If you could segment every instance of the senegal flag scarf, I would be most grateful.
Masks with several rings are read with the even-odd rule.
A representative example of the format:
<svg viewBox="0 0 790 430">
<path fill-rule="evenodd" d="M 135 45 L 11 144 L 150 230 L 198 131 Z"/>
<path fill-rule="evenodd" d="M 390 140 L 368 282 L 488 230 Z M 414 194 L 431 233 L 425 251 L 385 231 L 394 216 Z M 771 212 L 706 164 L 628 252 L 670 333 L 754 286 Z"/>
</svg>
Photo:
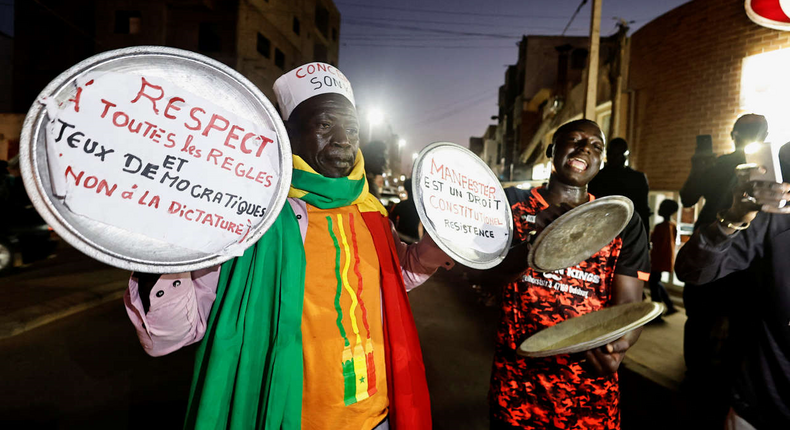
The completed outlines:
<svg viewBox="0 0 790 430">
<path fill-rule="evenodd" d="M 306 261 L 299 225 L 290 204 L 286 204 L 274 223 L 259 241 L 242 255 L 222 264 L 216 298 L 211 311 L 205 336 L 198 349 L 185 427 L 201 429 L 235 429 L 300 430 L 301 424 L 303 369 L 301 323 Z M 419 341 L 402 278 L 400 266 L 386 211 L 377 199 L 368 192 L 362 155 L 358 152 L 352 174 L 343 178 L 327 178 L 317 173 L 298 156 L 294 156 L 294 171 L 289 197 L 298 198 L 321 209 L 357 205 L 371 234 L 380 264 L 390 425 L 395 430 L 422 430 L 431 428 L 430 406 Z"/>
</svg>

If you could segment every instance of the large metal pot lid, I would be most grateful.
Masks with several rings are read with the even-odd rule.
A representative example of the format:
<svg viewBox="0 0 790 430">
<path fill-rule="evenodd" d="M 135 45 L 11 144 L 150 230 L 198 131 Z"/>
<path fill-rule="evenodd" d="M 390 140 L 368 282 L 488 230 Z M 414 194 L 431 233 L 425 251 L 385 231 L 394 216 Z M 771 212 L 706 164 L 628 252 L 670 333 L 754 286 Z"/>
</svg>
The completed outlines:
<svg viewBox="0 0 790 430">
<path fill-rule="evenodd" d="M 507 254 L 512 238 L 513 222 L 510 207 L 502 187 L 496 176 L 482 160 L 466 148 L 450 142 L 435 142 L 423 149 L 415 160 L 412 175 L 412 185 L 416 208 L 423 226 L 442 250 L 463 265 L 477 269 L 486 269 L 498 265 Z"/>
<path fill-rule="evenodd" d="M 594 255 L 622 232 L 629 222 L 633 214 L 633 204 L 628 198 L 621 196 L 606 196 L 580 205 L 565 213 L 549 224 L 536 238 L 528 254 L 528 264 L 533 269 L 542 272 L 548 272 L 574 266 Z"/>
<path fill-rule="evenodd" d="M 616 305 L 568 319 L 537 332 L 522 342 L 517 351 L 519 355 L 530 357 L 543 357 L 561 354 L 570 354 L 588 350 L 605 345 L 621 337 L 628 332 L 642 326 L 659 317 L 665 308 L 663 304 L 658 302 L 639 302 Z"/>
<path fill-rule="evenodd" d="M 285 203 L 292 173 L 292 161 L 289 139 L 278 113 L 261 91 L 239 73 L 214 60 L 192 52 L 164 47 L 143 46 L 110 51 L 88 58 L 59 75 L 41 93 L 24 120 L 20 146 L 21 170 L 26 188 L 36 209 L 57 233 L 77 249 L 100 261 L 124 269 L 157 273 L 181 272 L 212 266 L 239 255 L 260 238 L 276 218 Z"/>
</svg>

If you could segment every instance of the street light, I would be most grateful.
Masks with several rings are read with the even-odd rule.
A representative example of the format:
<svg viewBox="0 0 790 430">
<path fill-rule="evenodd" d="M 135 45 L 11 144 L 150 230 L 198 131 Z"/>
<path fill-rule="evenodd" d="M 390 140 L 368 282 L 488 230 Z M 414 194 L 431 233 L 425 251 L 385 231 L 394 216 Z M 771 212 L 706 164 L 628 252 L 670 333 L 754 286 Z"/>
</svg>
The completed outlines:
<svg viewBox="0 0 790 430">
<path fill-rule="evenodd" d="M 406 142 L 406 140 L 404 139 L 399 139 L 398 144 L 399 148 L 401 148 L 401 149 L 405 146 Z"/>
<path fill-rule="evenodd" d="M 383 121 L 384 117 L 383 113 L 381 111 L 376 109 L 372 109 L 368 114 L 368 120 L 371 125 L 377 125 Z"/>
<path fill-rule="evenodd" d="M 383 121 L 384 117 L 383 113 L 377 109 L 371 109 L 368 113 L 367 118 L 369 126 L 368 141 L 372 141 L 372 132 L 373 126 L 380 124 Z"/>
</svg>

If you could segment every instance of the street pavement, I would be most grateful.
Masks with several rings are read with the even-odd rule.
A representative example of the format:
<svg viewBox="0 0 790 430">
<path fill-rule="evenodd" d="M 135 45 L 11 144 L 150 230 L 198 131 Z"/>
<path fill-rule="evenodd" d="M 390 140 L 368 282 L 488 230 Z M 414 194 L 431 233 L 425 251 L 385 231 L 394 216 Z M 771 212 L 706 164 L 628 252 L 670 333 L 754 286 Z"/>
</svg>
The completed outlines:
<svg viewBox="0 0 790 430">
<path fill-rule="evenodd" d="M 0 329 L 0 364 L 0 428 L 105 428 L 122 429 L 143 426 L 147 428 L 178 428 L 182 423 L 191 376 L 194 346 L 164 357 L 152 358 L 143 352 L 119 298 L 124 290 L 128 273 L 91 260 L 72 249 L 62 248 L 55 259 L 0 279 Z M 497 315 L 497 309 L 487 306 L 456 270 L 448 273 L 441 269 L 439 274 L 409 294 L 420 335 L 431 397 L 435 429 L 488 429 L 487 393 Z M 640 340 L 629 353 L 620 373 L 622 400 L 623 429 L 683 428 L 679 424 L 685 407 L 678 393 L 683 371 L 680 345 L 684 315 L 679 313 L 646 328 Z"/>
<path fill-rule="evenodd" d="M 128 320 L 121 300 L 117 299 L 4 340 L 0 340 L 0 379 L 2 386 L 0 393 L 0 429 L 28 429 L 35 428 L 58 429 L 176 429 L 182 427 L 194 356 L 194 346 L 164 357 L 152 358 L 144 353 Z"/>
<path fill-rule="evenodd" d="M 0 339 L 5 339 L 59 319 L 121 297 L 127 284 L 129 272 L 108 266 L 86 256 L 70 246 L 64 241 L 60 240 L 54 255 L 46 260 L 34 262 L 26 267 L 16 269 L 11 273 L 0 277 Z"/>
<path fill-rule="evenodd" d="M 488 429 L 488 405 L 486 396 L 488 391 L 498 313 L 496 307 L 488 307 L 457 269 L 447 273 L 441 269 L 427 283 L 410 292 L 410 300 L 420 335 L 431 398 L 435 430 L 468 429 Z M 639 341 L 630 350 L 620 368 L 622 429 L 627 430 L 682 429 L 686 405 L 680 394 L 680 387 L 685 369 L 682 356 L 682 333 L 685 315 L 682 311 L 645 327 Z"/>
</svg>

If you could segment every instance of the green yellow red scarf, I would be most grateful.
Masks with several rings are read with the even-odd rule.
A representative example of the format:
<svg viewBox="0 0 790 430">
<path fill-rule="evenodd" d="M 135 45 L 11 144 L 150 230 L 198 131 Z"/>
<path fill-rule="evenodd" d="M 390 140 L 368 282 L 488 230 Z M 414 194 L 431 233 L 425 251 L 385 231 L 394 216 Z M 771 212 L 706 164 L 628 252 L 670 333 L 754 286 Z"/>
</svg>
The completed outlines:
<svg viewBox="0 0 790 430">
<path fill-rule="evenodd" d="M 293 156 L 294 168 L 292 182 L 288 196 L 292 198 L 297 198 L 321 209 L 327 209 L 353 205 L 357 205 L 361 212 L 379 212 L 386 217 L 387 212 L 378 199 L 369 192 L 364 169 L 364 161 L 361 151 L 358 151 L 352 172 L 346 177 L 340 178 L 328 178 L 321 175 L 314 170 L 299 156 Z"/>
<path fill-rule="evenodd" d="M 301 322 L 306 260 L 299 226 L 292 208 L 286 204 L 274 223 L 262 238 L 242 255 L 223 264 L 220 274 L 216 299 L 209 318 L 206 334 L 198 349 L 185 427 L 203 429 L 273 429 L 296 430 L 301 428 L 303 368 Z M 294 156 L 294 171 L 289 196 L 323 209 L 357 205 L 372 236 L 380 263 L 388 389 L 390 400 L 390 424 L 393 429 L 430 429 L 430 405 L 418 337 L 403 283 L 394 242 L 383 206 L 368 190 L 362 155 L 358 151 L 354 169 L 346 178 L 327 178 L 317 173 L 298 156 Z"/>
</svg>

